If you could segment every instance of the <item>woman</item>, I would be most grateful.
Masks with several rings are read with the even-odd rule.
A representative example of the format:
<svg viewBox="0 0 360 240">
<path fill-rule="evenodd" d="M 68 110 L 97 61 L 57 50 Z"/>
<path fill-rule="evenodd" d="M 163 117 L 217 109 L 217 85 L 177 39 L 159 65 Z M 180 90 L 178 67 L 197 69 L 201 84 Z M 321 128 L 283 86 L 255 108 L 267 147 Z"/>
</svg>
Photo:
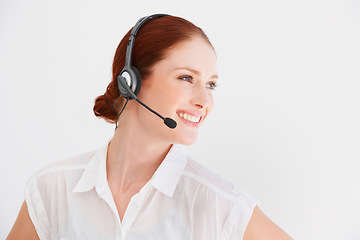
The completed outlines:
<svg viewBox="0 0 360 240">
<path fill-rule="evenodd" d="M 189 145 L 195 142 L 200 126 L 213 108 L 213 98 L 212 93 L 217 84 L 216 55 L 212 45 L 202 30 L 184 19 L 166 15 L 154 15 L 142 19 L 123 38 L 116 51 L 113 64 L 113 78 L 106 90 L 105 94 L 97 98 L 94 107 L 95 115 L 117 125 L 113 138 L 102 149 L 53 164 L 32 177 L 27 185 L 24 203 L 8 239 L 197 239 L 292 239 L 273 223 L 261 212 L 252 198 L 185 155 L 181 149 L 181 145 Z M 166 126 L 143 103 L 156 110 L 156 114 L 164 119 L 159 113 L 168 116 L 165 120 Z M 136 76 L 138 71 L 141 76 Z"/>
</svg>

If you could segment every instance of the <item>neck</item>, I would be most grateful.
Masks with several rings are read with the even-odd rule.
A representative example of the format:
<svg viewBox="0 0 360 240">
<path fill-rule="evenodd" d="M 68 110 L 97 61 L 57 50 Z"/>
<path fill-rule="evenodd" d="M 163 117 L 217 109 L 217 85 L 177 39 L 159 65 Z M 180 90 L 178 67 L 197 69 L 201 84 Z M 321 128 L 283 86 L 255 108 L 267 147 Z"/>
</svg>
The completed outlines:
<svg viewBox="0 0 360 240">
<path fill-rule="evenodd" d="M 120 123 L 109 145 L 107 157 L 107 176 L 109 184 L 117 191 L 124 192 L 128 191 L 131 187 L 145 184 L 153 175 L 167 154 L 171 147 L 171 144 L 158 141 L 141 129 L 141 127 L 134 127 L 138 124 L 128 121 Z"/>
</svg>

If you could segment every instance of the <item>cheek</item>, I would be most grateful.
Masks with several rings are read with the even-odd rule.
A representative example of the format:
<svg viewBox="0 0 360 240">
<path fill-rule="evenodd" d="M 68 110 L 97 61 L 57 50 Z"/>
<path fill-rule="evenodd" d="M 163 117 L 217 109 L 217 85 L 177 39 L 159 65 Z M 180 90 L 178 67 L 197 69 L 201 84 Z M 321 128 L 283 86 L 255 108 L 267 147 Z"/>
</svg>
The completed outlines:
<svg viewBox="0 0 360 240">
<path fill-rule="evenodd" d="M 189 94 L 186 90 L 178 86 L 176 81 L 171 82 L 170 78 L 169 80 L 165 81 L 161 86 L 159 89 L 159 94 L 161 97 L 162 104 L 168 106 L 169 108 L 174 107 L 179 107 L 176 105 L 178 105 L 185 101 L 188 97 L 187 95 Z"/>
<path fill-rule="evenodd" d="M 173 85 L 168 83 L 167 81 L 162 81 L 161 84 L 153 84 L 145 86 L 141 90 L 138 96 L 140 100 L 144 100 L 144 104 L 148 104 L 158 111 L 161 111 L 160 114 L 168 114 L 173 108 L 178 106 L 181 102 L 183 98 L 184 93 L 182 93 L 180 89 Z"/>
<path fill-rule="evenodd" d="M 170 88 L 165 88 L 165 87 L 158 90 L 156 98 L 158 104 L 164 108 L 172 108 L 177 106 L 175 105 L 178 105 L 181 99 L 181 94 L 178 90 Z"/>
</svg>

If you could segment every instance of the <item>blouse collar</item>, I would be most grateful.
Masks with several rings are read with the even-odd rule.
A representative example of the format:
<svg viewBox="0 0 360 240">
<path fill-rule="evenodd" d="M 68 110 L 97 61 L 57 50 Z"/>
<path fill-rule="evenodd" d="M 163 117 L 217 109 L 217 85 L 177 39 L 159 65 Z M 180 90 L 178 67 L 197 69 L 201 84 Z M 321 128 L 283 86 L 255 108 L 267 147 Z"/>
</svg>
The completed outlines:
<svg viewBox="0 0 360 240">
<path fill-rule="evenodd" d="M 183 150 L 183 146 L 178 144 L 173 144 L 170 150 L 158 168 L 149 182 L 159 191 L 170 197 L 172 197 L 176 187 L 185 168 L 187 161 L 187 157 Z M 85 192 L 89 191 L 94 187 L 99 194 L 105 190 L 103 189 L 108 185 L 107 181 L 106 166 L 106 158 L 107 156 L 108 142 L 104 147 L 95 152 L 94 156 L 92 157 L 74 188 L 72 192 Z"/>
</svg>

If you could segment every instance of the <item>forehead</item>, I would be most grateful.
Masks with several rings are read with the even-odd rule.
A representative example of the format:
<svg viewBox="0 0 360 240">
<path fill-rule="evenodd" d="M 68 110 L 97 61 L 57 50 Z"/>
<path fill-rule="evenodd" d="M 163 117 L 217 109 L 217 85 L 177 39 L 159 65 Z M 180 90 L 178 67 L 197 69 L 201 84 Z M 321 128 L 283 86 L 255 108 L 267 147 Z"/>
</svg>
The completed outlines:
<svg viewBox="0 0 360 240">
<path fill-rule="evenodd" d="M 175 69 L 184 68 L 190 68 L 195 70 L 202 74 L 206 75 L 210 74 L 212 75 L 217 73 L 217 62 L 216 55 L 213 48 L 208 42 L 203 39 L 199 37 L 195 37 L 188 40 L 183 41 L 168 50 L 165 55 L 164 59 L 160 61 L 154 66 L 154 70 L 159 68 L 166 71 L 170 71 Z"/>
</svg>

